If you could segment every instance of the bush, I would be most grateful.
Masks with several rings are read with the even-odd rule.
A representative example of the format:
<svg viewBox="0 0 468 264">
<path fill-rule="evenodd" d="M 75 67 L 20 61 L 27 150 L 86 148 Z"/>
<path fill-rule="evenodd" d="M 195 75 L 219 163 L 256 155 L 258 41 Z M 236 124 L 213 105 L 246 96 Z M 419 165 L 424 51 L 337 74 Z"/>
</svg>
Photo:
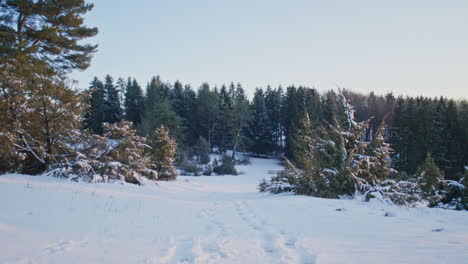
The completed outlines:
<svg viewBox="0 0 468 264">
<path fill-rule="evenodd" d="M 231 156 L 224 154 L 221 159 L 221 161 L 217 160 L 215 160 L 213 167 L 213 172 L 219 175 L 237 175 L 238 173 L 234 165 L 234 161 Z"/>
<path fill-rule="evenodd" d="M 182 175 L 190 175 L 199 176 L 203 169 L 199 166 L 193 161 L 185 161 L 179 164 L 179 168 L 182 172 Z"/>
<path fill-rule="evenodd" d="M 410 181 L 401 181 L 387 180 L 383 182 L 379 191 L 381 194 L 383 199 L 389 200 L 395 204 L 398 205 L 413 207 L 426 202 L 423 198 L 424 194 L 420 187 L 419 187 L 417 183 Z"/>
<path fill-rule="evenodd" d="M 211 176 L 211 175 L 213 171 L 213 167 L 209 164 L 207 165 L 206 165 L 202 173 L 205 176 Z"/>
<path fill-rule="evenodd" d="M 286 168 L 268 181 L 264 179 L 261 181 L 258 188 L 260 192 L 269 192 L 277 194 L 283 192 L 297 192 L 299 179 L 303 176 L 303 171 L 296 169 L 296 167 L 286 159 Z"/>
<path fill-rule="evenodd" d="M 141 177 L 145 177 L 152 180 L 158 179 L 158 174 L 155 170 L 148 169 L 152 166 L 150 157 L 146 153 L 149 147 L 146 143 L 146 139 L 136 135 L 136 131 L 132 127 L 132 123 L 127 121 L 123 121 L 112 125 L 104 123 L 105 131 L 104 136 L 96 135 L 92 134 L 87 131 L 82 132 L 78 131 L 70 131 L 70 137 L 68 140 L 69 151 L 75 155 L 66 162 L 54 164 L 49 172 L 49 175 L 60 177 L 65 177 L 75 179 L 79 178 L 88 182 L 106 182 L 109 180 L 120 180 L 136 184 L 141 184 Z"/>
</svg>

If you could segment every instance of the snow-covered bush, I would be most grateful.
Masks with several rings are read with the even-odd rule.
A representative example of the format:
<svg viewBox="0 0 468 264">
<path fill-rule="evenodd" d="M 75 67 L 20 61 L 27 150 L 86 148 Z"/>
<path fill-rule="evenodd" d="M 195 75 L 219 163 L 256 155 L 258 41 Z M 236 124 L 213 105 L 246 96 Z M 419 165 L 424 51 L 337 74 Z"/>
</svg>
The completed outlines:
<svg viewBox="0 0 468 264">
<path fill-rule="evenodd" d="M 467 197 L 468 190 L 464 184 L 462 183 L 464 179 L 460 182 L 450 180 L 446 180 L 442 181 L 441 185 L 441 189 L 437 193 L 440 198 L 439 200 L 435 200 L 431 206 L 459 210 L 468 209 L 468 201 L 463 199 Z"/>
<path fill-rule="evenodd" d="M 185 160 L 185 161 L 178 163 L 178 167 L 181 172 L 182 175 L 188 175 L 199 176 L 203 170 L 203 167 L 199 166 L 197 162 L 194 160 Z"/>
<path fill-rule="evenodd" d="M 152 165 L 152 161 L 150 156 L 146 153 L 152 148 L 146 143 L 146 138 L 136 135 L 136 131 L 132 127 L 132 123 L 128 121 L 122 121 L 118 123 L 111 124 L 104 123 L 104 136 L 108 138 L 108 142 L 114 146 L 109 152 L 109 154 L 103 158 L 106 163 L 104 170 L 104 173 L 114 176 L 121 175 L 125 175 L 125 181 L 133 183 L 140 183 L 139 176 L 144 176 L 150 179 L 154 180 L 158 179 L 158 173 L 154 170 L 150 169 Z"/>
<path fill-rule="evenodd" d="M 204 168 L 202 172 L 203 175 L 206 176 L 211 176 L 213 172 L 213 168 L 211 164 L 207 164 Z"/>
<path fill-rule="evenodd" d="M 366 201 L 375 198 L 386 201 L 390 202 L 397 205 L 411 207 L 415 207 L 423 204 L 427 204 L 427 200 L 424 200 L 423 192 L 415 181 L 396 181 L 391 179 L 381 182 L 380 186 L 372 187 L 365 193 L 365 197 Z"/>
<path fill-rule="evenodd" d="M 238 173 L 234 165 L 235 165 L 233 158 L 229 155 L 224 154 L 223 156 L 222 154 L 221 160 L 215 159 L 213 163 L 213 172 L 219 175 L 237 175 Z"/>
<path fill-rule="evenodd" d="M 85 181 L 90 182 L 105 182 L 109 180 L 120 180 L 136 184 L 141 184 L 141 177 L 145 177 L 152 180 L 158 179 L 158 173 L 151 169 L 151 159 L 147 153 L 150 147 L 146 143 L 146 139 L 136 135 L 136 131 L 132 128 L 132 123 L 127 121 L 123 121 L 113 124 L 104 123 L 104 136 L 92 134 L 88 131 L 82 131 L 76 130 L 70 132 L 67 144 L 68 148 L 68 152 L 73 153 L 65 162 L 55 164 L 48 174 L 55 176 L 62 177 L 80 178 Z"/>
<path fill-rule="evenodd" d="M 269 181 L 264 179 L 259 184 L 258 188 L 260 192 L 280 193 L 283 192 L 297 192 L 297 187 L 298 187 L 297 183 L 298 179 L 302 177 L 303 173 L 302 171 L 297 169 L 289 160 L 285 159 L 285 170 L 281 171 L 276 176 L 272 177 Z"/>
</svg>

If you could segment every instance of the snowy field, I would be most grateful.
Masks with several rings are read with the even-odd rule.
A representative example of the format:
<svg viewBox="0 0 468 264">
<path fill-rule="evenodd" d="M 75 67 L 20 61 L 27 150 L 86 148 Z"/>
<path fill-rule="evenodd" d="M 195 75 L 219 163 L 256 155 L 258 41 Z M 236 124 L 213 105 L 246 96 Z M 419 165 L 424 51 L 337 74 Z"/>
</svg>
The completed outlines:
<svg viewBox="0 0 468 264">
<path fill-rule="evenodd" d="M 468 212 L 424 208 L 412 209 L 394 207 L 375 202 L 367 203 L 351 200 L 333 200 L 300 196 L 259 194 L 256 187 L 260 179 L 272 176 L 271 172 L 282 169 L 275 160 L 253 159 L 251 165 L 238 167 L 244 174 L 238 176 L 210 177 L 179 177 L 177 182 L 163 182 L 158 186 L 152 183 L 141 186 L 117 184 L 87 184 L 41 176 L 3 175 L 0 179 L 0 263 L 101 263 L 318 263 L 468 263 Z"/>
</svg>

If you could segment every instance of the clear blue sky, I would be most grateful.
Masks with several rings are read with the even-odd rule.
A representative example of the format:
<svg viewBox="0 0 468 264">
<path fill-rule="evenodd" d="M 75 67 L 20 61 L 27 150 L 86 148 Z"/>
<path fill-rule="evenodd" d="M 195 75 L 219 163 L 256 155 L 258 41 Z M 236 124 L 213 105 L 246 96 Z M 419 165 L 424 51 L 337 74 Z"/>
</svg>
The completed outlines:
<svg viewBox="0 0 468 264">
<path fill-rule="evenodd" d="M 190 83 L 196 88 L 205 81 L 213 85 L 240 81 L 251 95 L 255 88 L 269 84 L 287 86 L 291 84 L 313 86 L 322 91 L 338 87 L 348 88 L 360 92 L 374 91 L 378 93 L 392 92 L 407 95 L 445 96 L 456 98 L 468 98 L 468 0 L 393 0 L 389 1 L 367 0 L 235 0 L 102 0 L 93 2 L 96 8 L 87 15 L 86 24 L 99 27 L 100 34 L 92 41 L 99 44 L 99 50 L 95 55 L 90 68 L 83 72 L 75 72 L 70 76 L 79 81 L 78 87 L 86 88 L 94 75 L 103 78 L 106 73 L 116 77 L 134 76 L 144 87 L 152 75 L 160 75 L 164 81 Z"/>
</svg>

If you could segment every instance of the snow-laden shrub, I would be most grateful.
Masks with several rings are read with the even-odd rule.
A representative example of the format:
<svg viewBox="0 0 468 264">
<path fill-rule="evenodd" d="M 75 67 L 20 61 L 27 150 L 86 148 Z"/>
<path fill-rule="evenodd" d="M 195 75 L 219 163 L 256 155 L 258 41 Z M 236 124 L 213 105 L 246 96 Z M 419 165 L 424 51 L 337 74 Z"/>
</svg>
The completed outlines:
<svg viewBox="0 0 468 264">
<path fill-rule="evenodd" d="M 68 140 L 68 151 L 71 153 L 66 162 L 58 163 L 51 168 L 49 174 L 53 176 L 81 179 L 88 182 L 106 182 L 109 180 L 120 180 L 136 184 L 141 184 L 141 177 L 145 177 L 152 180 L 158 179 L 158 173 L 154 170 L 150 169 L 152 165 L 151 160 L 146 151 L 150 148 L 146 143 L 146 139 L 136 135 L 136 131 L 132 127 L 132 123 L 127 121 L 123 121 L 115 124 L 104 124 L 104 136 L 92 134 L 88 131 L 71 131 Z"/>
<path fill-rule="evenodd" d="M 468 190 L 464 184 L 463 185 L 463 179 L 459 182 L 451 180 L 445 180 L 441 182 L 441 189 L 437 191 L 436 197 L 433 200 L 430 206 L 443 208 L 450 209 L 459 210 L 468 209 L 468 200 L 466 199 L 468 195 Z"/>
<path fill-rule="evenodd" d="M 285 159 L 286 168 L 275 176 L 268 180 L 263 179 L 260 183 L 258 187 L 259 191 L 262 192 L 278 193 L 285 192 L 297 192 L 297 185 L 298 179 L 302 177 L 303 172 L 295 167 L 289 160 Z"/>
<path fill-rule="evenodd" d="M 203 175 L 206 176 L 211 176 L 213 172 L 213 168 L 211 164 L 207 164 L 204 168 L 202 172 Z"/>
<path fill-rule="evenodd" d="M 410 207 L 414 207 L 427 204 L 427 202 L 424 198 L 423 192 L 420 188 L 417 183 L 410 181 L 397 181 L 389 179 L 381 182 L 380 186 L 376 186 L 370 187 L 368 191 L 365 193 L 365 197 L 366 201 L 374 198 L 386 201 L 397 205 Z"/>
<path fill-rule="evenodd" d="M 199 166 L 196 161 L 192 160 L 186 160 L 184 161 L 179 163 L 178 166 L 179 170 L 181 171 L 181 175 L 188 175 L 199 176 L 203 170 L 203 167 Z"/>
<path fill-rule="evenodd" d="M 216 159 L 213 164 L 213 172 L 219 175 L 237 175 L 238 173 L 234 165 L 235 165 L 234 161 L 231 156 L 225 154 L 221 156 L 221 160 Z"/>
</svg>

